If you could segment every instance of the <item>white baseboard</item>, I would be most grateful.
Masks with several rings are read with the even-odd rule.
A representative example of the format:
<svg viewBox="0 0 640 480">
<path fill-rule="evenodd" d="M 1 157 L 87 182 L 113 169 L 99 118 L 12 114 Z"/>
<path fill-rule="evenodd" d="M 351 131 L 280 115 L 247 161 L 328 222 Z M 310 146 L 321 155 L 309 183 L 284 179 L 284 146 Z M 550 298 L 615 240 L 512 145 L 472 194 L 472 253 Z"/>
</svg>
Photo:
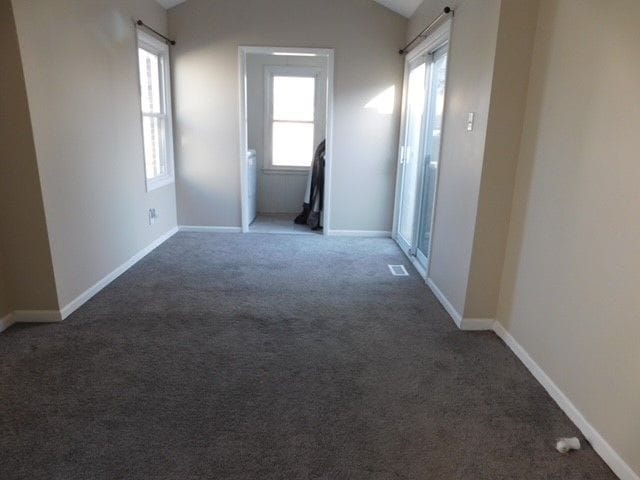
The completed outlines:
<svg viewBox="0 0 640 480">
<path fill-rule="evenodd" d="M 77 297 L 66 305 L 60 311 L 61 319 L 65 319 L 110 283 L 152 251 L 179 231 L 178 227 L 175 227 L 159 237 L 146 247 L 141 250 L 125 262 L 96 283 L 83 292 Z"/>
<path fill-rule="evenodd" d="M 439 301 L 452 318 L 460 330 L 473 331 L 492 330 L 494 322 L 494 319 L 480 318 L 466 318 L 461 315 L 442 292 L 431 278 L 427 278 L 426 283 Z"/>
<path fill-rule="evenodd" d="M 180 226 L 178 231 L 185 232 L 212 233 L 242 233 L 242 227 L 224 226 Z"/>
<path fill-rule="evenodd" d="M 15 323 L 15 321 L 12 313 L 9 313 L 0 319 L 0 332 L 4 331 L 5 330 Z"/>
<path fill-rule="evenodd" d="M 327 235 L 334 236 L 344 236 L 361 237 L 384 238 L 391 238 L 391 231 L 365 230 L 329 230 Z"/>
<path fill-rule="evenodd" d="M 459 328 L 462 323 L 462 316 L 449 301 L 440 289 L 436 285 L 431 278 L 427 278 L 426 281 L 427 284 L 433 293 L 442 305 L 452 318 Z"/>
<path fill-rule="evenodd" d="M 426 276 L 428 275 L 427 271 L 420 263 L 415 256 L 410 255 L 405 252 L 405 256 L 407 257 L 414 267 L 418 272 L 420 276 L 424 279 L 425 283 L 426 283 L 428 277 Z"/>
<path fill-rule="evenodd" d="M 640 476 L 626 463 L 601 435 L 586 419 L 573 403 L 530 356 L 527 352 L 497 320 L 493 325 L 493 330 L 515 354 L 571 420 L 579 429 L 595 450 L 616 475 L 622 480 L 640 480 Z"/>
</svg>

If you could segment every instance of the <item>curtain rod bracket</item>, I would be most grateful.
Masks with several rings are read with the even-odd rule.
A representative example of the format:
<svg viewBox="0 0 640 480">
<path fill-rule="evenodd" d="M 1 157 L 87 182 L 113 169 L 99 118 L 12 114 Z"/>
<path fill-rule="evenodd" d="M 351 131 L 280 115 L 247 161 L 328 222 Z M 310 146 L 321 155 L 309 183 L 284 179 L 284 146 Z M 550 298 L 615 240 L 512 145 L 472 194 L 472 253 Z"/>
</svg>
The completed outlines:
<svg viewBox="0 0 640 480">
<path fill-rule="evenodd" d="M 170 39 L 164 35 L 157 31 L 151 27 L 145 24 L 142 20 L 138 19 L 136 22 L 137 25 L 140 26 L 144 27 L 163 39 L 168 43 L 171 45 L 175 45 L 176 43 L 175 41 Z"/>
<path fill-rule="evenodd" d="M 448 6 L 443 8 L 443 12 L 424 29 L 417 35 L 406 45 L 401 49 L 399 50 L 399 54 L 402 55 L 406 54 L 410 46 L 414 44 L 417 40 L 421 38 L 425 38 L 425 34 L 436 24 L 441 20 L 441 18 L 449 14 L 454 15 L 454 10 Z"/>
</svg>

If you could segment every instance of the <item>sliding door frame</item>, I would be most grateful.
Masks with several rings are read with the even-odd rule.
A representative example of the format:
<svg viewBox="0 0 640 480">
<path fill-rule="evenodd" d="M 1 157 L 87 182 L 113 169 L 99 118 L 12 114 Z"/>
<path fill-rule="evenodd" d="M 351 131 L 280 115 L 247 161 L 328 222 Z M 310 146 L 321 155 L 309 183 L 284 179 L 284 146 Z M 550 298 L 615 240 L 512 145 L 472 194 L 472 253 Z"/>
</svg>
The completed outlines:
<svg viewBox="0 0 640 480">
<path fill-rule="evenodd" d="M 451 23 L 450 18 L 440 26 L 407 54 L 405 58 L 401 120 L 397 160 L 395 198 L 392 237 L 411 261 L 424 279 L 428 277 L 431 260 L 431 253 L 432 249 L 438 186 L 440 174 L 440 165 L 437 172 L 436 185 L 436 195 L 434 200 L 433 213 L 431 223 L 431 239 L 425 269 L 411 252 L 416 246 L 416 232 L 414 231 L 412 242 L 415 244 L 407 246 L 399 234 L 399 224 L 402 195 L 403 168 L 402 159 L 402 152 L 406 142 L 407 110 L 410 64 L 418 57 L 432 54 L 445 46 L 450 45 Z M 445 112 L 448 98 L 445 92 L 445 104 L 442 122 L 442 130 L 439 149 L 441 153 L 444 136 Z M 421 127 L 421 157 L 424 141 L 424 123 Z M 420 158 L 420 176 L 423 176 L 424 159 Z M 425 99 L 425 110 L 422 118 L 428 113 L 427 95 Z M 447 60 L 447 83 L 449 71 L 450 61 Z M 422 184 L 423 180 L 421 177 L 418 181 Z M 419 207 L 417 214 L 423 206 Z"/>
</svg>

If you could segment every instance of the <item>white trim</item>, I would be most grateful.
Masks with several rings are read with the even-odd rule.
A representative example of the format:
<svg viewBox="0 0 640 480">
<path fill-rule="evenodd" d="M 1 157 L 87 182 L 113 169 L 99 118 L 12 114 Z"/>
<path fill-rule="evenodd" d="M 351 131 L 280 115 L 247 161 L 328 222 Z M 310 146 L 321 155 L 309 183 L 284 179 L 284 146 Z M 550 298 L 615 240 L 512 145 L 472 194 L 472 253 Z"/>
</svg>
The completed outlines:
<svg viewBox="0 0 640 480">
<path fill-rule="evenodd" d="M 242 233 L 243 231 L 242 227 L 224 226 L 180 226 L 178 231 L 185 232 L 212 233 Z"/>
<path fill-rule="evenodd" d="M 239 152 L 240 174 L 241 204 L 241 231 L 245 233 L 249 232 L 249 224 L 247 198 L 248 193 L 246 159 L 248 145 L 246 91 L 246 54 L 262 54 L 286 53 L 295 54 L 312 54 L 317 57 L 326 57 L 327 91 L 325 123 L 326 133 L 325 166 L 324 204 L 323 219 L 323 235 L 330 235 L 332 167 L 333 153 L 333 127 L 334 93 L 334 78 L 335 54 L 334 49 L 310 48 L 275 47 L 238 46 L 239 118 Z"/>
<path fill-rule="evenodd" d="M 437 286 L 431 278 L 427 278 L 426 281 L 427 284 L 433 293 L 454 321 L 456 325 L 460 328 L 462 324 L 462 316 L 449 301 L 441 290 Z"/>
<path fill-rule="evenodd" d="M 330 219 L 332 211 L 331 203 L 332 199 L 332 189 L 333 179 L 332 175 L 333 155 L 333 132 L 334 92 L 334 67 L 335 63 L 334 50 L 326 50 L 327 54 L 327 94 L 325 122 L 326 133 L 325 158 L 325 173 L 324 196 L 323 200 L 324 208 L 322 214 L 322 220 L 324 228 L 323 234 L 328 235 L 330 231 Z"/>
<path fill-rule="evenodd" d="M 247 160 L 248 148 L 248 123 L 247 100 L 247 73 L 246 56 L 249 52 L 243 47 L 238 47 L 239 83 L 239 138 L 240 171 L 241 207 L 241 232 L 246 233 L 249 231 L 249 223 L 250 225 L 248 198 L 249 193 Z"/>
<path fill-rule="evenodd" d="M 61 318 L 65 319 L 104 288 L 110 283 L 148 254 L 178 232 L 178 227 L 175 227 L 159 237 L 150 244 L 141 250 L 121 265 L 108 274 L 92 286 L 83 292 L 73 300 L 66 305 L 60 310 Z"/>
<path fill-rule="evenodd" d="M 0 319 L 0 332 L 2 332 L 9 328 L 9 327 L 15 323 L 15 321 L 12 313 L 9 313 Z"/>
<path fill-rule="evenodd" d="M 494 322 L 494 319 L 482 318 L 466 318 L 462 316 L 435 283 L 431 278 L 426 278 L 426 282 L 430 289 L 447 312 L 451 317 L 459 329 L 465 331 L 473 331 L 492 330 Z"/>
<path fill-rule="evenodd" d="M 419 274 L 426 282 L 427 278 L 427 272 L 424 266 L 420 262 L 417 257 L 410 254 L 408 249 L 404 249 L 399 242 L 404 240 L 400 237 L 394 239 L 399 245 L 401 250 L 412 264 Z"/>
<path fill-rule="evenodd" d="M 14 323 L 54 323 L 61 322 L 62 320 L 61 312 L 58 310 L 17 310 L 12 313 Z"/>
<path fill-rule="evenodd" d="M 334 50 L 325 48 L 287 47 L 254 46 L 239 46 L 245 53 L 258 54 L 265 54 L 267 55 L 272 54 L 285 55 L 289 54 L 296 55 L 306 54 L 303 56 L 314 56 L 318 57 L 327 56 L 333 54 Z"/>
<path fill-rule="evenodd" d="M 387 238 L 391 237 L 391 231 L 365 230 L 330 230 L 326 229 L 326 234 L 332 236 L 340 236 L 363 237 Z"/>
<path fill-rule="evenodd" d="M 147 192 L 150 192 L 156 189 L 175 183 L 175 178 L 172 173 L 172 175 L 164 175 L 156 177 L 152 179 L 147 179 Z"/>
<path fill-rule="evenodd" d="M 580 411 L 535 361 L 531 357 L 527 352 L 497 320 L 493 325 L 493 330 L 522 362 L 536 379 L 545 389 L 563 411 L 579 429 L 594 449 L 617 476 L 622 480 L 640 480 L 640 476 L 636 473 L 632 469 L 608 443 L 602 436 L 588 421 Z"/>
</svg>

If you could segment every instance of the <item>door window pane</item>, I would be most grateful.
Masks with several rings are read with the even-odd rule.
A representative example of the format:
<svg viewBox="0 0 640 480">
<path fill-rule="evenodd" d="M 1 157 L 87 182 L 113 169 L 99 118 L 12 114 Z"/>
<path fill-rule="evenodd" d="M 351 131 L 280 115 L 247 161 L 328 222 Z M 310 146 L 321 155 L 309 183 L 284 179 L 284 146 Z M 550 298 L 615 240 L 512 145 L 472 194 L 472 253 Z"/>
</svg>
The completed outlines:
<svg viewBox="0 0 640 480">
<path fill-rule="evenodd" d="M 273 76 L 273 120 L 306 121 L 312 122 L 314 118 L 315 90 L 315 77 L 281 76 Z"/>
<path fill-rule="evenodd" d="M 293 166 L 298 167 L 309 167 L 312 163 L 314 144 L 314 123 L 279 122 L 274 120 L 273 125 L 273 141 L 272 162 L 274 166 L 287 167 Z"/>
<path fill-rule="evenodd" d="M 412 66 L 409 73 L 407 100 L 405 140 L 401 192 L 401 205 L 398 232 L 407 244 L 413 247 L 413 240 L 415 225 L 416 210 L 419 206 L 417 201 L 419 166 L 419 159 L 425 104 L 427 67 L 425 59 L 418 59 L 418 63 Z"/>
<path fill-rule="evenodd" d="M 435 202 L 440 151 L 440 140 L 441 134 L 445 93 L 447 54 L 445 53 L 435 58 L 432 67 L 432 75 L 429 87 L 429 100 L 430 108 L 425 137 L 425 177 L 422 195 L 422 204 L 420 225 L 417 248 L 428 259 L 432 235 L 431 231 Z"/>
</svg>

